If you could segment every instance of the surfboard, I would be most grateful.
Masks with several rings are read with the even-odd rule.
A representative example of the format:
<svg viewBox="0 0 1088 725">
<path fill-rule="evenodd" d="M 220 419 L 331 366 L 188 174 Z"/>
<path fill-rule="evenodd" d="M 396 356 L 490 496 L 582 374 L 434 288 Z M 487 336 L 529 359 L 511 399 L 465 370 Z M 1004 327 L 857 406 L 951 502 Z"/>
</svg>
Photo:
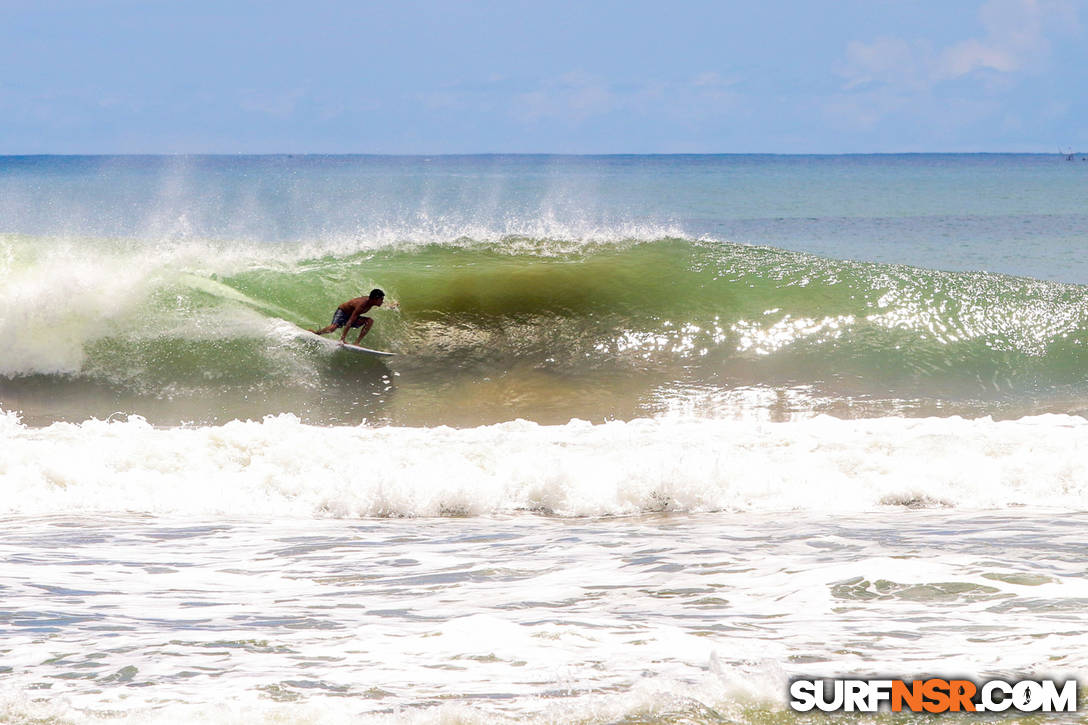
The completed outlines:
<svg viewBox="0 0 1088 725">
<path fill-rule="evenodd" d="M 351 344 L 343 343 L 336 343 L 337 347 L 341 349 L 348 350 L 352 352 L 377 356 L 387 357 L 394 356 L 395 353 L 367 348 Z"/>
<path fill-rule="evenodd" d="M 314 335 L 307 331 L 307 334 L 310 339 L 316 339 L 327 346 L 339 350 L 346 350 L 355 353 L 383 357 L 390 357 L 395 355 L 396 353 L 367 348 L 360 346 L 351 344 L 343 343 L 335 339 L 330 339 Z"/>
</svg>

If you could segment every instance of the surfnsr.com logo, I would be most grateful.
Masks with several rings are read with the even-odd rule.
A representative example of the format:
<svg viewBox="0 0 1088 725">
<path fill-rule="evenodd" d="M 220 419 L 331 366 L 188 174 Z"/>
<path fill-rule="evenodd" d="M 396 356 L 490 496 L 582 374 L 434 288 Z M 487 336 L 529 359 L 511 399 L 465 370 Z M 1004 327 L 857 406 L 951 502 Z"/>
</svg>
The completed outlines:
<svg viewBox="0 0 1088 725">
<path fill-rule="evenodd" d="M 815 709 L 826 712 L 844 711 L 872 713 L 881 710 L 933 713 L 954 712 L 1003 712 L 1009 710 L 1024 712 L 1075 712 L 1077 708 L 1077 681 L 1025 680 L 1015 682 L 992 680 L 979 683 L 964 679 L 929 678 L 922 680 L 874 679 L 796 679 L 789 684 L 790 706 L 794 711 L 807 712 Z"/>
</svg>

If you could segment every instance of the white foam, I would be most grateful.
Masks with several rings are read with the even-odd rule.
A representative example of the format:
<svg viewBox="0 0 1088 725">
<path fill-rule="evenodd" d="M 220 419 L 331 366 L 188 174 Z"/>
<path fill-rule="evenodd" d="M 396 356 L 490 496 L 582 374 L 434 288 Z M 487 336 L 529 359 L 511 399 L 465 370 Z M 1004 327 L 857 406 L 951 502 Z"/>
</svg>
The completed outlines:
<svg viewBox="0 0 1088 725">
<path fill-rule="evenodd" d="M 0 267 L 0 336 L 5 350 L 0 359 L 0 375 L 13 376 L 36 373 L 55 374 L 77 374 L 83 367 L 88 346 L 98 340 L 115 335 L 157 335 L 176 326 L 178 319 L 199 327 L 192 310 L 179 309 L 167 326 L 152 311 L 162 305 L 153 301 L 156 294 L 163 294 L 173 286 L 185 283 L 188 273 L 227 273 L 252 264 L 255 254 L 224 255 L 208 244 L 197 242 L 170 244 L 160 247 L 123 242 L 7 237 L 0 237 L 0 251 L 14 259 Z"/>
<path fill-rule="evenodd" d="M 474 428 L 322 427 L 303 424 L 291 414 L 212 427 L 156 429 L 140 418 L 30 428 L 9 412 L 0 417 L 0 510 L 11 513 L 140 512 L 249 517 L 477 516 L 526 510 L 564 516 L 626 515 L 652 511 L 864 511 L 889 506 L 942 506 L 977 509 L 1027 505 L 1088 509 L 1088 420 L 1053 414 L 1004 422 L 955 418 L 842 420 L 824 416 L 784 423 L 672 418 L 545 426 L 523 421 Z"/>
<path fill-rule="evenodd" d="M 421 707 L 389 707 L 377 712 L 361 712 L 359 698 L 313 695 L 299 702 L 278 702 L 254 692 L 231 692 L 215 700 L 211 696 L 198 704 L 174 702 L 165 707 L 136 702 L 110 703 L 107 722 L 126 724 L 163 725 L 181 722 L 220 725 L 247 723 L 349 724 L 353 723 L 435 725 L 486 725 L 494 723 L 549 723 L 565 722 L 610 723 L 631 719 L 637 722 L 713 722 L 723 714 L 732 715 L 736 722 L 744 722 L 749 717 L 781 712 L 784 708 L 777 698 L 751 696 L 752 690 L 770 690 L 767 685 L 748 678 L 729 680 L 717 672 L 697 684 L 666 678 L 648 678 L 623 693 L 589 694 L 562 691 L 564 697 L 526 698 L 507 705 L 505 714 L 486 704 L 457 702 Z M 85 722 L 90 714 L 103 713 L 102 705 L 89 697 L 28 698 L 24 693 L 0 691 L 0 718 L 12 721 Z M 786 689 L 776 680 L 773 685 Z"/>
<path fill-rule="evenodd" d="M 167 517 L 121 516 L 14 517 L 6 519 L 0 557 L 5 562 L 4 605 L 11 621 L 0 687 L 0 720 L 88 721 L 99 714 L 123 722 L 582 722 L 764 722 L 783 709 L 789 677 L 954 673 L 973 677 L 1084 676 L 1088 638 L 1079 615 L 1088 587 L 1077 552 L 1085 517 L 1022 509 L 1013 514 L 894 510 L 854 516 L 719 514 L 580 520 L 511 516 L 464 520 L 328 521 L 184 521 Z"/>
</svg>

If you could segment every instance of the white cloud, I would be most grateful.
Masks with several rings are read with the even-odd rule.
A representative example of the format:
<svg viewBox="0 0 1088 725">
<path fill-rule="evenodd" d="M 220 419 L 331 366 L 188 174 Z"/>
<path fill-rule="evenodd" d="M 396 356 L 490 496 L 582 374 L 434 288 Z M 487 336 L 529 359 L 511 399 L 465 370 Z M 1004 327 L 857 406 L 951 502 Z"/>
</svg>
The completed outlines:
<svg viewBox="0 0 1088 725">
<path fill-rule="evenodd" d="M 943 52 L 932 79 L 939 80 L 957 78 L 968 74 L 976 70 L 987 69 L 1005 73 L 1010 73 L 1019 69 L 1023 61 L 1018 55 L 1003 47 L 988 44 L 977 39 L 970 39 L 959 43 Z"/>
<path fill-rule="evenodd" d="M 845 88 L 849 90 L 873 84 L 886 84 L 908 91 L 927 90 L 942 82 L 961 78 L 977 72 L 1009 74 L 1030 70 L 1043 63 L 1050 50 L 1048 33 L 1078 29 L 1077 9 L 1072 0 L 989 0 L 980 7 L 979 17 L 983 32 L 980 37 L 967 38 L 942 49 L 935 49 L 924 41 L 911 41 L 895 37 L 881 37 L 869 42 L 852 41 L 846 48 L 846 59 L 836 70 L 846 80 Z"/>
<path fill-rule="evenodd" d="M 1032 65 L 1048 53 L 1050 46 L 1045 32 L 1053 25 L 1076 22 L 1075 7 L 1066 0 L 991 0 L 980 8 L 980 18 L 986 33 L 984 37 L 968 39 L 952 46 L 943 53 L 938 68 L 939 78 L 956 78 L 980 69 L 987 69 L 1005 73 L 1011 73 Z"/>
<path fill-rule="evenodd" d="M 1079 31 L 1076 5 L 1070 0 L 986 0 L 978 10 L 980 33 L 938 48 L 926 41 L 885 35 L 867 42 L 855 41 L 847 45 L 844 59 L 835 70 L 844 80 L 843 90 L 824 101 L 823 110 L 837 125 L 857 130 L 875 130 L 885 118 L 912 119 L 936 133 L 951 133 L 954 127 L 972 123 L 999 113 L 1002 93 L 1029 75 L 1043 71 L 1050 53 L 1050 39 L 1055 33 Z M 977 93 L 958 88 L 951 93 L 941 91 L 941 85 L 955 82 L 976 84 Z"/>
<path fill-rule="evenodd" d="M 928 87 L 932 75 L 929 58 L 932 54 L 929 46 L 921 41 L 912 43 L 900 38 L 882 37 L 868 43 L 854 41 L 848 44 L 846 51 L 846 61 L 839 69 L 839 73 L 847 79 L 846 88 L 850 89 L 873 84 L 886 84 L 915 89 Z"/>
</svg>

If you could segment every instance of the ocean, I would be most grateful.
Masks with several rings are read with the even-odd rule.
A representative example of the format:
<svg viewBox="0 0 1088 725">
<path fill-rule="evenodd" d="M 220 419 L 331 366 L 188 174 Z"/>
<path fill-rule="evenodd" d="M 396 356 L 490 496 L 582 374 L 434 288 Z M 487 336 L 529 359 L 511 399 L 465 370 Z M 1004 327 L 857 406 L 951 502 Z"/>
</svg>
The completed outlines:
<svg viewBox="0 0 1088 725">
<path fill-rule="evenodd" d="M 0 722 L 794 723 L 822 720 L 787 708 L 793 677 L 1080 678 L 1088 671 L 1088 166 L 1058 155 L 914 154 L 861 156 L 0 156 Z M 400 306 L 376 309 L 365 344 L 397 355 L 378 359 L 340 351 L 304 330 L 327 325 L 337 305 L 376 286 Z M 930 722 L 904 713 L 878 720 Z"/>
</svg>

